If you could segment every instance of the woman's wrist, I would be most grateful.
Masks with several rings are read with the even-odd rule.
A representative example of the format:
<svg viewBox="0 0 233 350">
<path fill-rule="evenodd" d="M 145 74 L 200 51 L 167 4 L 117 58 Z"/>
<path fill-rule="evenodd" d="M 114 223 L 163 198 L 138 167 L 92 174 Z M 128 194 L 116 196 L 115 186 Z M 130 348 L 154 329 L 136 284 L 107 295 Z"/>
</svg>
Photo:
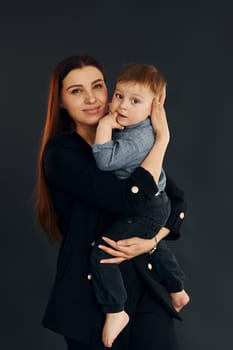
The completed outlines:
<svg viewBox="0 0 233 350">
<path fill-rule="evenodd" d="M 153 246 L 148 253 L 151 255 L 154 253 L 157 248 L 157 246 L 159 242 L 157 236 L 156 236 L 152 239 L 153 245 Z"/>
<path fill-rule="evenodd" d="M 162 135 L 156 134 L 156 141 L 154 145 L 154 147 L 158 148 L 162 150 L 166 151 L 167 148 L 169 143 L 169 137 L 167 135 L 161 134 Z"/>
<path fill-rule="evenodd" d="M 157 248 L 159 242 L 169 234 L 170 230 L 168 228 L 164 227 L 162 227 L 159 231 L 152 239 L 152 245 L 153 243 L 152 247 L 148 253 L 150 254 L 150 255 L 154 253 L 154 252 Z"/>
<path fill-rule="evenodd" d="M 170 230 L 166 227 L 162 227 L 156 235 L 158 242 L 166 237 L 170 232 Z"/>
</svg>

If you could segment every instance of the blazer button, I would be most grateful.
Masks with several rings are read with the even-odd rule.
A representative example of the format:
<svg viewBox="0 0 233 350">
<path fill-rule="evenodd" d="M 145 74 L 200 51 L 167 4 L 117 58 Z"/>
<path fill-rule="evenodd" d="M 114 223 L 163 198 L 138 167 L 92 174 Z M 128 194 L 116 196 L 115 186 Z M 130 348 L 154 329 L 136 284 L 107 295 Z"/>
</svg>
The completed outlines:
<svg viewBox="0 0 233 350">
<path fill-rule="evenodd" d="M 94 240 L 91 244 L 91 246 L 94 246 L 95 245 L 95 241 Z"/>
<path fill-rule="evenodd" d="M 180 212 L 179 217 L 180 219 L 184 219 L 185 214 L 183 213 L 185 212 Z"/>
<path fill-rule="evenodd" d="M 87 277 L 88 280 L 91 280 L 92 279 L 92 275 L 90 274 L 88 274 Z"/>
<path fill-rule="evenodd" d="M 152 270 L 152 264 L 150 263 L 149 262 L 147 266 L 149 270 Z"/>
<path fill-rule="evenodd" d="M 139 192 L 139 188 L 136 186 L 132 186 L 131 188 L 131 192 L 135 194 L 137 194 Z"/>
</svg>

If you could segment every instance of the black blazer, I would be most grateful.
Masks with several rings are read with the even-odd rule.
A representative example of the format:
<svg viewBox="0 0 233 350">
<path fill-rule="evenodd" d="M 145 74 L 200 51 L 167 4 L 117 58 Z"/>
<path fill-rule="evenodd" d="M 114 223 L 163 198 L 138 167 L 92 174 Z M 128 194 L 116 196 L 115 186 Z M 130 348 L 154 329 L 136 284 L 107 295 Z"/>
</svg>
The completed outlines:
<svg viewBox="0 0 233 350">
<path fill-rule="evenodd" d="M 90 146 L 76 133 L 58 136 L 48 142 L 43 156 L 44 172 L 58 218 L 59 226 L 63 235 L 63 239 L 60 247 L 57 265 L 57 271 L 51 294 L 42 324 L 48 328 L 69 337 L 87 342 L 90 337 L 100 310 L 92 290 L 90 263 L 89 258 L 93 241 L 113 222 L 115 216 L 119 214 L 132 215 L 142 215 L 147 204 L 157 191 L 157 187 L 150 173 L 139 166 L 127 180 L 117 179 L 113 174 L 100 171 L 96 166 Z M 164 312 L 169 312 L 175 317 L 180 318 L 173 308 L 167 293 L 163 287 L 156 280 L 156 276 L 147 267 L 149 255 L 144 253 L 137 261 L 136 269 L 146 285 L 150 288 L 155 297 L 164 307 Z M 178 239 L 180 227 L 186 208 L 183 193 L 168 176 L 166 191 L 172 203 L 172 211 L 166 225 L 171 231 L 168 239 Z M 133 193 L 132 186 L 138 186 L 139 192 Z"/>
</svg>

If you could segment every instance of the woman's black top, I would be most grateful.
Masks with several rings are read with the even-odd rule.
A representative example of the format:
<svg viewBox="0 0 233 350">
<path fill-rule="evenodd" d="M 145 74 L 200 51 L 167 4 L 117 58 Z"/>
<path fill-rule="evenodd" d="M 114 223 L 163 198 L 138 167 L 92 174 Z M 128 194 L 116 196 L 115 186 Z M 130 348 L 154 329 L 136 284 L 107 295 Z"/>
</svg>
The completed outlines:
<svg viewBox="0 0 233 350">
<path fill-rule="evenodd" d="M 90 253 L 93 242 L 113 221 L 116 215 L 142 215 L 149 202 L 157 192 L 157 187 L 150 173 L 139 166 L 127 180 L 120 180 L 110 173 L 101 171 L 96 167 L 91 148 L 76 132 L 68 135 L 61 135 L 50 140 L 46 146 L 43 158 L 44 173 L 58 219 L 59 226 L 63 237 L 60 247 L 57 265 L 57 272 L 48 304 L 43 321 L 44 326 L 66 336 L 86 342 L 91 336 L 96 319 L 101 312 L 94 295 L 91 282 Z M 140 280 L 144 282 L 153 295 L 164 307 L 164 312 L 168 312 L 175 317 L 179 318 L 178 313 L 173 309 L 166 291 L 157 281 L 152 269 L 148 270 L 149 254 L 144 254 L 140 257 L 138 265 L 133 267 L 133 261 L 127 261 L 121 264 L 123 268 L 123 274 L 129 273 L 128 266 L 136 272 Z M 166 191 L 171 201 L 172 211 L 166 225 L 171 231 L 168 238 L 175 239 L 179 238 L 180 227 L 186 208 L 183 192 L 178 188 L 168 176 Z M 143 304 L 148 311 L 153 310 L 153 298 L 147 298 L 148 301 Z"/>
</svg>

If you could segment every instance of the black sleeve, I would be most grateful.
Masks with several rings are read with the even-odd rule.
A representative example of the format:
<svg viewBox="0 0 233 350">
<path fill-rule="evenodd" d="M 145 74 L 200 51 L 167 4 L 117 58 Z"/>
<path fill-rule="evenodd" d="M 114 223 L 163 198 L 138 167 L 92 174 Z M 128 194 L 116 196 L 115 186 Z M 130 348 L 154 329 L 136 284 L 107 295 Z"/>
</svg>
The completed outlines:
<svg viewBox="0 0 233 350">
<path fill-rule="evenodd" d="M 183 220 L 187 209 L 187 205 L 184 192 L 179 188 L 177 186 L 171 178 L 166 174 L 167 180 L 167 182 L 165 190 L 171 202 L 171 213 L 169 217 L 165 226 L 169 229 L 170 229 L 170 233 L 168 235 L 165 239 L 168 240 L 174 240 L 179 238 L 180 236 L 180 231 Z"/>
<path fill-rule="evenodd" d="M 64 191 L 84 202 L 90 205 L 107 210 L 114 213 L 130 215 L 141 215 L 144 211 L 147 204 L 158 190 L 151 174 L 139 166 L 132 175 L 126 180 L 121 180 L 111 173 L 100 171 L 97 167 L 93 158 L 87 155 L 80 150 L 74 147 L 55 143 L 49 143 L 46 147 L 43 158 L 44 172 L 49 188 L 58 191 Z"/>
</svg>

